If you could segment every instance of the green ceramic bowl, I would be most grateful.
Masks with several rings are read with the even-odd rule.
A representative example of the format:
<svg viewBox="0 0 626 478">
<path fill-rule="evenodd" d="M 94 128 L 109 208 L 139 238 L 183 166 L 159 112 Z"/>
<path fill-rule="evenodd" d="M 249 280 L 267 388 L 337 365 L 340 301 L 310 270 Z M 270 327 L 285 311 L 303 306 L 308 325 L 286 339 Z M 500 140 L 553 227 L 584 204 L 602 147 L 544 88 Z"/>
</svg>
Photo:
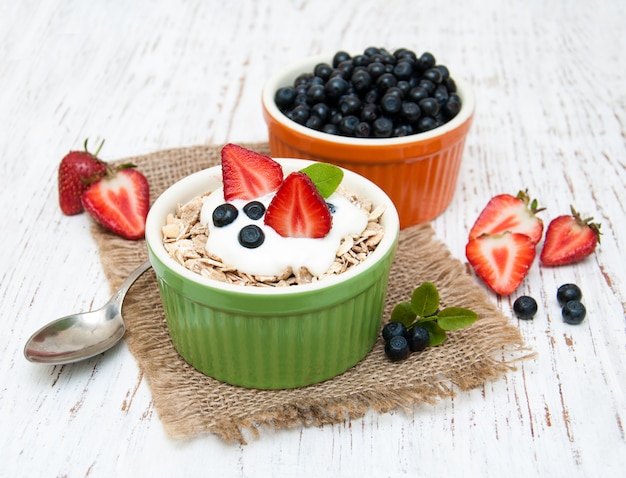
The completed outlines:
<svg viewBox="0 0 626 478">
<path fill-rule="evenodd" d="M 177 204 L 185 203 L 196 196 L 221 186 L 221 170 L 219 166 L 190 175 L 169 188 L 155 201 L 148 215 L 146 227 L 146 241 L 150 260 L 156 273 L 168 328 L 174 347 L 187 362 L 203 373 L 226 383 L 252 388 L 269 389 L 292 388 L 316 383 L 339 375 L 360 361 L 372 348 L 379 333 L 390 268 L 396 251 L 399 231 L 399 219 L 392 201 L 379 187 L 361 176 L 345 170 L 343 185 L 358 196 L 370 198 L 375 206 L 384 203 L 387 208 L 381 219 L 385 232 L 384 238 L 367 260 L 343 273 L 314 283 L 280 288 L 247 287 L 223 283 L 206 278 L 188 270 L 169 257 L 162 244 L 161 229 L 168 214 L 174 212 Z M 293 159 L 275 159 L 282 165 L 285 175 L 304 167 L 312 161 Z"/>
</svg>

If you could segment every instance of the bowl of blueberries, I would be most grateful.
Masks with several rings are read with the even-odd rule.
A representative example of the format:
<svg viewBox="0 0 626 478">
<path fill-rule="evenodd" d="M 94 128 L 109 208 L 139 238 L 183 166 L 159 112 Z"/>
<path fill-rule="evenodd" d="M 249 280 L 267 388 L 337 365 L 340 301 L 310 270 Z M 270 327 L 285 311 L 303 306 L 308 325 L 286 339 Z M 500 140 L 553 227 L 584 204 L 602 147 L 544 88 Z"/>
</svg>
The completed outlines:
<svg viewBox="0 0 626 478">
<path fill-rule="evenodd" d="M 426 52 L 419 55 L 405 47 L 390 51 L 384 48 L 368 47 L 361 53 L 353 54 L 343 51 L 306 58 L 284 68 L 270 77 L 263 87 L 262 98 L 263 115 L 268 128 L 270 154 L 275 157 L 294 157 L 331 163 L 357 173 L 373 181 L 389 195 L 399 212 L 401 228 L 430 221 L 443 212 L 452 200 L 458 178 L 466 138 L 472 123 L 475 107 L 475 100 L 470 84 L 453 76 L 445 65 L 438 64 L 433 54 Z"/>
</svg>

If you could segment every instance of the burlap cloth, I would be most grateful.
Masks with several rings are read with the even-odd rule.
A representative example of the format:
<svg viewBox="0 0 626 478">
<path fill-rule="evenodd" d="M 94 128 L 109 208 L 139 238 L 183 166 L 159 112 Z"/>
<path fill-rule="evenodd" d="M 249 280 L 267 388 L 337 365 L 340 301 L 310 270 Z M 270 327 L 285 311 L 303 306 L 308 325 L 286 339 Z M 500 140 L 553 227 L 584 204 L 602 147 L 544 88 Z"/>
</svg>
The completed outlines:
<svg viewBox="0 0 626 478">
<path fill-rule="evenodd" d="M 397 409 L 409 410 L 414 406 L 453 396 L 455 390 L 469 390 L 497 378 L 514 368 L 515 362 L 529 356 L 519 332 L 488 299 L 480 287 L 476 286 L 462 263 L 451 256 L 445 245 L 437 240 L 429 224 L 402 229 L 396 260 L 392 268 L 384 320 L 387 321 L 392 308 L 398 302 L 408 300 L 413 289 L 423 281 L 431 281 L 439 288 L 442 304 L 467 307 L 478 313 L 480 319 L 469 328 L 451 333 L 443 345 L 415 354 L 404 362 L 392 363 L 385 357 L 381 338 L 362 362 L 340 376 L 322 383 L 293 390 L 269 391 L 247 389 L 225 384 L 197 372 L 178 355 L 169 338 L 154 273 L 151 269 L 132 287 L 124 303 L 123 314 L 127 327 L 125 338 L 152 392 L 155 408 L 168 434 L 176 439 L 212 432 L 227 441 L 246 443 L 246 436 L 257 437 L 263 427 L 280 428 L 338 423 L 363 416 L 369 409 L 382 413 Z M 152 199 L 177 180 L 193 172 L 219 163 L 221 146 L 199 146 L 164 151 L 118 161 L 132 161 L 149 178 Z M 92 234 L 99 248 L 104 270 L 113 291 L 131 271 L 148 257 L 144 241 L 129 241 L 113 236 L 94 224 Z M 244 144 L 245 147 L 269 154 L 268 144 Z"/>
</svg>

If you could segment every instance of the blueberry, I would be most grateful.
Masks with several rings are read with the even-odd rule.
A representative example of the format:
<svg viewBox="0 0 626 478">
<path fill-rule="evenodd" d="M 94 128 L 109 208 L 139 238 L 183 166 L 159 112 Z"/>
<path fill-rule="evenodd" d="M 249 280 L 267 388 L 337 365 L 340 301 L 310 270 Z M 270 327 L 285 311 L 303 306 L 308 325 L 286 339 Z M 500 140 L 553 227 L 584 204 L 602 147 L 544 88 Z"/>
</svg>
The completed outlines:
<svg viewBox="0 0 626 478">
<path fill-rule="evenodd" d="M 419 103 L 422 99 L 430 97 L 428 91 L 423 88 L 419 86 L 417 86 L 412 88 L 409 92 L 409 99 L 414 102 Z"/>
<path fill-rule="evenodd" d="M 332 215 L 333 214 L 336 212 L 336 206 L 334 204 L 330 203 L 327 202 L 327 205 Z"/>
<path fill-rule="evenodd" d="M 568 283 L 559 287 L 557 291 L 557 301 L 562 308 L 568 301 L 574 300 L 579 301 L 582 299 L 582 291 L 576 284 Z"/>
<path fill-rule="evenodd" d="M 355 131 L 355 136 L 361 138 L 365 138 L 370 137 L 371 133 L 371 127 L 369 123 L 362 121 L 356 126 Z"/>
<path fill-rule="evenodd" d="M 515 301 L 513 305 L 513 309 L 516 315 L 519 319 L 528 320 L 532 319 L 535 315 L 538 309 L 537 303 L 535 299 L 529 296 L 519 296 Z"/>
<path fill-rule="evenodd" d="M 450 119 L 457 115 L 460 110 L 461 106 L 460 102 L 455 98 L 449 97 L 442 109 L 443 114 L 446 118 Z"/>
<path fill-rule="evenodd" d="M 441 85 L 439 85 L 433 94 L 433 98 L 437 100 L 440 105 L 445 105 L 449 98 L 449 94 L 448 91 L 445 86 Z"/>
<path fill-rule="evenodd" d="M 396 94 L 387 92 L 381 100 L 380 105 L 381 110 L 385 113 L 392 115 L 400 111 L 402 104 L 402 99 Z"/>
<path fill-rule="evenodd" d="M 411 101 L 403 101 L 401 109 L 401 114 L 404 119 L 409 123 L 413 123 L 417 121 L 421 115 L 421 111 L 418 105 Z"/>
<path fill-rule="evenodd" d="M 420 57 L 418 61 L 420 67 L 424 70 L 426 70 L 435 66 L 436 62 L 435 58 L 432 54 L 428 52 L 424 52 Z"/>
<path fill-rule="evenodd" d="M 283 87 L 278 89 L 275 95 L 275 102 L 277 106 L 281 109 L 290 108 L 296 96 L 295 88 L 291 87 Z"/>
<path fill-rule="evenodd" d="M 365 69 L 361 70 L 355 70 L 351 78 L 351 81 L 354 87 L 357 92 L 364 92 L 368 91 L 371 87 L 372 83 L 372 78 L 369 72 Z"/>
<path fill-rule="evenodd" d="M 444 65 L 436 65 L 434 68 L 438 69 L 440 72 L 442 76 L 442 80 L 445 80 L 449 78 L 450 76 L 448 68 Z"/>
<path fill-rule="evenodd" d="M 437 100 L 433 98 L 430 97 L 420 100 L 418 104 L 421 110 L 425 115 L 430 116 L 436 116 L 439 111 L 440 106 Z"/>
<path fill-rule="evenodd" d="M 576 300 L 571 300 L 566 302 L 562 310 L 562 316 L 564 321 L 569 324 L 576 325 L 581 323 L 584 319 L 586 315 L 586 308 L 580 301 Z"/>
<path fill-rule="evenodd" d="M 403 323 L 394 321 L 386 324 L 383 328 L 382 332 L 382 336 L 385 341 L 389 341 L 392 337 L 397 336 L 403 336 L 406 332 L 406 328 Z"/>
<path fill-rule="evenodd" d="M 410 351 L 415 352 L 422 351 L 429 345 L 430 337 L 427 329 L 422 326 L 416 326 L 407 330 L 405 336 L 409 345 Z"/>
<path fill-rule="evenodd" d="M 305 124 L 306 127 L 316 130 L 320 130 L 323 124 L 323 121 L 317 116 L 311 115 L 307 120 Z"/>
<path fill-rule="evenodd" d="M 357 95 L 351 94 L 342 97 L 339 101 L 339 108 L 340 112 L 344 115 L 358 115 L 360 111 L 361 107 L 361 101 Z"/>
<path fill-rule="evenodd" d="M 368 72 L 371 76 L 373 78 L 377 78 L 385 72 L 385 66 L 380 62 L 375 62 L 377 61 L 370 63 L 367 68 Z"/>
<path fill-rule="evenodd" d="M 236 207 L 229 203 L 225 203 L 216 207 L 212 214 L 213 224 L 217 227 L 223 227 L 232 223 L 236 219 L 238 215 L 238 211 Z"/>
<path fill-rule="evenodd" d="M 407 358 L 411 352 L 406 338 L 402 335 L 391 337 L 391 339 L 385 343 L 385 352 L 387 356 L 390 360 L 395 362 L 403 360 Z"/>
<path fill-rule="evenodd" d="M 310 115 L 318 117 L 323 121 L 327 121 L 330 116 L 330 108 L 327 104 L 323 103 L 319 103 L 312 106 L 310 111 Z"/>
<path fill-rule="evenodd" d="M 370 123 L 374 121 L 378 118 L 379 114 L 379 107 L 375 104 L 367 104 L 363 106 L 361 111 L 360 118 L 362 121 Z"/>
<path fill-rule="evenodd" d="M 305 125 L 310 115 L 310 108 L 305 105 L 297 105 L 292 111 L 290 116 L 292 120 L 300 124 Z"/>
<path fill-rule="evenodd" d="M 325 63 L 320 63 L 315 66 L 314 70 L 314 74 L 318 77 L 323 78 L 321 79 L 326 80 L 329 78 L 332 71 L 332 67 L 329 64 Z"/>
<path fill-rule="evenodd" d="M 344 116 L 339 124 L 339 130 L 342 135 L 351 136 L 355 136 L 356 128 L 360 122 L 359 118 L 353 115 Z"/>
<path fill-rule="evenodd" d="M 257 220 L 263 217 L 265 210 L 265 206 L 261 202 L 257 201 L 253 201 L 246 204 L 243 208 L 244 213 L 252 220 Z"/>
<path fill-rule="evenodd" d="M 378 118 L 373 122 L 373 132 L 375 137 L 381 138 L 390 137 L 392 134 L 393 128 L 393 124 L 392 120 L 386 117 L 382 116 Z"/>
<path fill-rule="evenodd" d="M 441 71 L 437 68 L 433 67 L 428 69 L 423 73 L 423 77 L 426 79 L 431 81 L 436 84 L 440 84 L 443 80 L 443 75 Z"/>
<path fill-rule="evenodd" d="M 322 127 L 322 131 L 328 134 L 332 134 L 337 135 L 339 134 L 339 130 L 337 126 L 335 124 L 331 123 L 327 123 Z"/>
<path fill-rule="evenodd" d="M 350 59 L 351 58 L 349 54 L 347 52 L 343 51 L 339 51 L 337 52 L 336 52 L 333 58 L 332 63 L 335 68 L 341 63 Z"/>
<path fill-rule="evenodd" d="M 322 103 L 325 99 L 325 89 L 323 85 L 316 84 L 309 87 L 306 94 L 308 101 L 312 104 Z"/>
<path fill-rule="evenodd" d="M 393 72 L 398 80 L 405 80 L 409 79 L 412 73 L 412 61 L 402 60 L 395 65 Z"/>
<path fill-rule="evenodd" d="M 423 132 L 434 129 L 437 125 L 435 119 L 430 116 L 423 116 L 418 119 L 416 126 L 418 132 Z"/>
<path fill-rule="evenodd" d="M 347 92 L 349 85 L 347 81 L 339 76 L 335 76 L 328 81 L 325 86 L 325 91 L 328 96 L 332 98 L 338 98 Z"/>
<path fill-rule="evenodd" d="M 238 239 L 240 244 L 244 247 L 252 249 L 258 247 L 263 244 L 265 237 L 263 232 L 259 226 L 255 225 L 247 225 L 240 230 Z"/>
<path fill-rule="evenodd" d="M 384 91 L 392 87 L 396 86 L 397 80 L 395 76 L 391 73 L 384 73 L 379 77 L 377 79 L 376 84 L 379 90 Z"/>
</svg>

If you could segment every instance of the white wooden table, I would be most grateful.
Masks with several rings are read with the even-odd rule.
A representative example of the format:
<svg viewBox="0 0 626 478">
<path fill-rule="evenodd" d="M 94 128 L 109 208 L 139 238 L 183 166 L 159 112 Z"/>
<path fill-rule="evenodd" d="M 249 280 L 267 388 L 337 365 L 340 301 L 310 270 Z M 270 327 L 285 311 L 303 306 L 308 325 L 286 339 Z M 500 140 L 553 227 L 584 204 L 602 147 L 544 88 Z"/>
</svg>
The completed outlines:
<svg viewBox="0 0 626 478">
<path fill-rule="evenodd" d="M 551 476 L 622 476 L 626 460 L 626 272 L 625 268 L 626 144 L 626 6 L 614 0 L 438 2 L 407 0 L 286 1 L 27 1 L 0 3 L 0 198 L 6 216 L 2 227 L 0 325 L 0 477 L 144 476 Z M 362 49 L 370 45 L 428 51 L 474 85 L 478 106 L 454 200 L 432 226 L 454 255 L 463 261 L 465 238 L 476 215 L 492 195 L 526 188 L 547 207 L 544 220 L 568 212 L 570 203 L 602 223 L 602 244 L 596 255 L 576 265 L 551 269 L 534 266 L 517 293 L 537 297 L 541 311 L 533 322 L 521 322 L 511 316 L 512 297 L 492 297 L 538 355 L 501 379 L 434 405 L 417 406 L 411 413 L 371 414 L 343 425 L 264 432 L 247 446 L 227 445 L 212 435 L 179 443 L 167 437 L 154 409 L 149 389 L 125 343 L 94 359 L 68 367 L 31 365 L 22 355 L 23 343 L 34 330 L 55 317 L 103 304 L 109 293 L 86 216 L 64 217 L 57 206 L 56 173 L 60 157 L 90 136 L 93 144 L 106 137 L 102 157 L 111 160 L 172 147 L 267 140 L 260 104 L 260 86 L 270 73 L 304 54 Z M 578 327 L 563 324 L 555 297 L 557 286 L 574 281 L 582 287 L 589 317 Z"/>
</svg>

